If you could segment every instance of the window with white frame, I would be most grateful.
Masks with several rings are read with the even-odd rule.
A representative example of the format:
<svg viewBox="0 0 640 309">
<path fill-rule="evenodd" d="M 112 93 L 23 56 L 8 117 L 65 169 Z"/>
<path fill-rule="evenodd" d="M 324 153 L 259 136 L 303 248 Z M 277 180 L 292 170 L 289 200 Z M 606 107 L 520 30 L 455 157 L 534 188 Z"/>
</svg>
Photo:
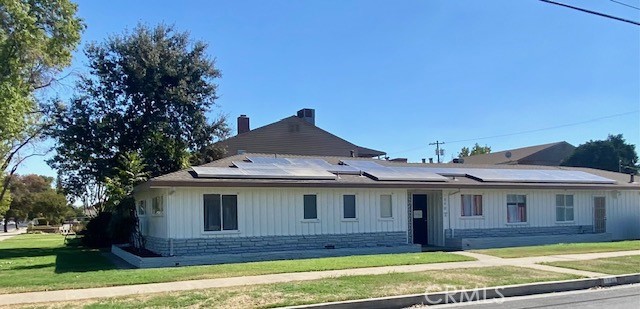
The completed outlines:
<svg viewBox="0 0 640 309">
<path fill-rule="evenodd" d="M 164 201 L 163 196 L 157 196 L 152 199 L 152 214 L 155 215 L 162 215 L 164 210 Z"/>
<path fill-rule="evenodd" d="M 507 223 L 522 223 L 527 222 L 527 218 L 526 209 L 527 208 L 526 201 L 526 195 L 509 194 L 507 197 Z"/>
<path fill-rule="evenodd" d="M 317 212 L 317 197 L 314 193 L 313 195 L 309 194 L 311 195 L 304 195 L 303 200 L 303 213 L 303 219 L 308 220 L 318 219 Z"/>
<path fill-rule="evenodd" d="M 204 197 L 204 231 L 215 231 L 234 230 L 238 230 L 237 205 L 237 195 L 205 194 Z"/>
<path fill-rule="evenodd" d="M 141 200 L 138 202 L 137 211 L 137 215 L 141 217 L 146 216 L 147 211 L 146 210 L 146 200 Z"/>
<path fill-rule="evenodd" d="M 355 219 L 356 217 L 356 196 L 354 195 L 343 195 L 343 218 L 346 219 Z"/>
<path fill-rule="evenodd" d="M 383 218 L 393 218 L 392 195 L 380 195 L 380 217 Z"/>
<path fill-rule="evenodd" d="M 574 196 L 570 195 L 558 194 L 556 197 L 556 222 L 570 222 L 574 221 Z"/>
<path fill-rule="evenodd" d="M 461 197 L 461 216 L 465 217 L 478 216 L 483 216 L 482 195 L 478 195 L 462 194 Z"/>
</svg>

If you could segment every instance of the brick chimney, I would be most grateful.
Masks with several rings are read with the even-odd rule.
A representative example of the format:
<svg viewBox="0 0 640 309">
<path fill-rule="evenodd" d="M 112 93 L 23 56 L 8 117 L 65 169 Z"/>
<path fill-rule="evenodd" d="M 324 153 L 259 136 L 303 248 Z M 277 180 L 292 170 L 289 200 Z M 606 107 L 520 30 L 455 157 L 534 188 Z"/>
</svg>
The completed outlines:
<svg viewBox="0 0 640 309">
<path fill-rule="evenodd" d="M 250 128 L 249 117 L 243 114 L 244 115 L 240 115 L 237 119 L 237 134 L 240 134 L 245 133 L 250 131 Z"/>
<path fill-rule="evenodd" d="M 299 110 L 297 113 L 297 117 L 302 119 L 313 125 L 315 125 L 315 110 L 313 109 L 306 108 Z"/>
</svg>

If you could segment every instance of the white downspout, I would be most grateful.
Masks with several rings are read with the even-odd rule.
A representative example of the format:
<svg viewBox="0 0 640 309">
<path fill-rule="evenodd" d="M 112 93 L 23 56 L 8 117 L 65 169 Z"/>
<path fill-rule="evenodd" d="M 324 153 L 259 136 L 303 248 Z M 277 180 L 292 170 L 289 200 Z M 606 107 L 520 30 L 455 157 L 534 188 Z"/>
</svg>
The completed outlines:
<svg viewBox="0 0 640 309">
<path fill-rule="evenodd" d="M 458 190 L 448 194 L 447 199 L 447 209 L 448 223 L 448 227 L 450 231 L 451 238 L 455 237 L 454 236 L 454 229 L 451 228 L 451 206 L 450 197 L 453 195 L 460 193 L 461 191 L 460 189 L 456 189 Z"/>
</svg>

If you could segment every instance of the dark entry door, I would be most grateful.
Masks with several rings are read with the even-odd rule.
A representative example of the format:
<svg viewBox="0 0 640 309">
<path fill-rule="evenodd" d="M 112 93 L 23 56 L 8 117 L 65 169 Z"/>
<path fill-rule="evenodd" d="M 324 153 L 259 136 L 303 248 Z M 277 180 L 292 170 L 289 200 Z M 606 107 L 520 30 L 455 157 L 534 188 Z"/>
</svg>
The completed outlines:
<svg viewBox="0 0 640 309">
<path fill-rule="evenodd" d="M 428 240 L 427 229 L 427 195 L 421 194 L 413 195 L 413 243 L 418 244 L 427 245 Z"/>
</svg>

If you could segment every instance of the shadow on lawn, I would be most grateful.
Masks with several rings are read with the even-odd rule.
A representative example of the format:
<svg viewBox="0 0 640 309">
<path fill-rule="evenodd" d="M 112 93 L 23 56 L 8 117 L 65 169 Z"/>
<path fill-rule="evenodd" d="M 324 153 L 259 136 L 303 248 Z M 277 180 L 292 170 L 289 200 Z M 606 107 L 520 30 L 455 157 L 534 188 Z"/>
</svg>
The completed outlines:
<svg viewBox="0 0 640 309">
<path fill-rule="evenodd" d="M 42 258 L 50 256 L 55 256 L 55 263 L 39 263 L 35 261 L 33 265 L 22 265 L 10 268 L 14 270 L 23 269 L 37 269 L 55 266 L 55 273 L 78 272 L 85 272 L 116 269 L 119 268 L 106 258 L 102 254 L 99 250 L 86 248 L 79 246 L 76 242 L 59 247 L 45 248 L 10 248 L 0 249 L 0 260 L 27 258 Z"/>
</svg>

